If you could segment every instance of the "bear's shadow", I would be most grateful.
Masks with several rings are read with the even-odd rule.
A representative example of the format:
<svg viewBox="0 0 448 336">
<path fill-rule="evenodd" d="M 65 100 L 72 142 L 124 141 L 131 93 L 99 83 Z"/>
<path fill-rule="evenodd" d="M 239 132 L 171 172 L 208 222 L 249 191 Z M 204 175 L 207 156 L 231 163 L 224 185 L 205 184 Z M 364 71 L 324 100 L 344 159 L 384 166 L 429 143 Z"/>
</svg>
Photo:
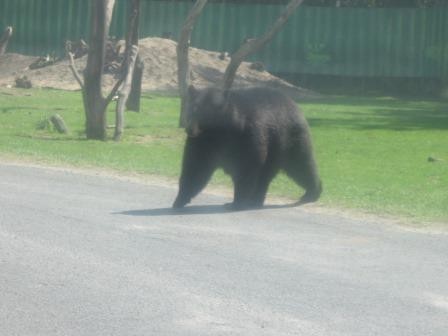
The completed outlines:
<svg viewBox="0 0 448 336">
<path fill-rule="evenodd" d="M 144 209 L 123 211 L 113 214 L 132 216 L 145 216 L 149 217 L 158 216 L 165 216 L 188 215 L 202 215 L 221 214 L 241 212 L 258 211 L 287 208 L 295 207 L 299 205 L 297 202 L 291 204 L 277 205 L 266 205 L 261 208 L 240 210 L 235 210 L 228 207 L 224 205 L 197 205 L 187 206 L 181 209 L 165 208 Z"/>
</svg>

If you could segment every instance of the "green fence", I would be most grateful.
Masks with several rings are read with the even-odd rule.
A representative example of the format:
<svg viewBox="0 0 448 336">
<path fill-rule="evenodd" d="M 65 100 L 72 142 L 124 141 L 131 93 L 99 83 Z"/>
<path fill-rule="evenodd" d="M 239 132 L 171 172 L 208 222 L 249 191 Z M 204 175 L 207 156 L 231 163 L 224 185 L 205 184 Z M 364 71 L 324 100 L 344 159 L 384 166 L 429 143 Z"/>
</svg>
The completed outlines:
<svg viewBox="0 0 448 336">
<path fill-rule="evenodd" d="M 252 58 L 264 63 L 268 70 L 278 73 L 336 75 L 374 77 L 405 77 L 448 78 L 448 8 L 426 9 L 391 8 L 381 9 L 311 7 L 301 6 L 285 27 L 266 48 Z M 64 39 L 86 38 L 88 30 L 88 0 L 0 0 L 0 30 L 10 24 L 16 29 L 8 51 L 38 55 L 53 52 L 62 53 Z M 234 51 L 245 37 L 257 36 L 263 32 L 267 26 L 275 20 L 283 7 L 276 5 L 252 5 L 232 3 L 209 3 L 193 32 L 192 43 L 196 47 L 221 51 Z M 169 33 L 176 37 L 192 2 L 142 0 L 141 36 L 160 36 Z M 117 5 L 110 33 L 118 37 L 124 36 L 126 21 L 126 0 L 117 0 Z"/>
</svg>

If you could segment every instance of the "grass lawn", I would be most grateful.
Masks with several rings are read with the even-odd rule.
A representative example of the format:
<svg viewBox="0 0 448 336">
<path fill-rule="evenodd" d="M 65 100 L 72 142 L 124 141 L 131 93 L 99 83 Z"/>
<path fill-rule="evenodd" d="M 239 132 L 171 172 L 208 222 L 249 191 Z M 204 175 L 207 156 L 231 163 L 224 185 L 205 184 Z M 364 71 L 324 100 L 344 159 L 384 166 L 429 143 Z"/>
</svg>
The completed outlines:
<svg viewBox="0 0 448 336">
<path fill-rule="evenodd" d="M 439 221 L 448 223 L 448 110 L 446 102 L 398 99 L 385 97 L 375 98 L 341 96 L 302 102 L 301 105 L 311 126 L 315 149 L 324 187 L 321 203 L 333 207 L 357 209 L 371 213 L 409 218 L 419 221 Z M 84 140 L 84 115 L 80 93 L 51 90 L 38 90 L 0 89 L 0 155 L 15 156 L 55 164 L 105 167 L 123 171 L 162 175 L 177 179 L 180 169 L 184 132 L 177 128 L 179 104 L 178 98 L 144 96 L 142 102 L 142 113 L 126 113 L 126 128 L 122 142 L 116 143 L 112 141 L 102 142 Z M 281 174 L 271 186 L 270 193 L 297 199 L 302 191 Z M 59 135 L 43 121 L 55 113 L 62 115 L 71 132 L 67 135 Z M 217 184 L 229 184 L 231 180 L 221 172 L 217 172 L 212 181 Z M 113 104 L 108 119 L 110 124 L 114 123 Z M 428 161 L 429 157 L 436 159 Z"/>
</svg>

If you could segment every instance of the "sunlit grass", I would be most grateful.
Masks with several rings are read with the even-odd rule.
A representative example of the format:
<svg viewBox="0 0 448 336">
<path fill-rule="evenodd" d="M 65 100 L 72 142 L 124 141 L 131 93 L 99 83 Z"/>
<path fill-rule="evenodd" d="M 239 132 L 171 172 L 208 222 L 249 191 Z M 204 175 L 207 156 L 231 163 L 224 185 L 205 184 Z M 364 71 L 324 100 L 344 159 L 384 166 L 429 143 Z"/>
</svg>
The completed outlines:
<svg viewBox="0 0 448 336">
<path fill-rule="evenodd" d="M 448 112 L 446 104 L 440 101 L 405 100 L 387 97 L 372 98 L 332 97 L 316 101 L 307 101 L 300 103 L 311 126 L 316 154 L 324 186 L 321 203 L 331 206 L 358 209 L 373 213 L 412 218 L 419 220 L 448 222 Z M 184 136 L 183 131 L 177 127 L 179 104 L 178 98 L 145 96 L 142 100 L 142 113 L 126 113 L 126 128 L 122 142 L 116 143 L 112 141 L 102 142 L 84 140 L 84 115 L 80 93 L 49 90 L 32 90 L 0 89 L 0 153 L 56 164 L 60 163 L 78 166 L 92 166 L 112 168 L 121 171 L 163 175 L 176 179 L 179 174 Z M 281 174 L 272 185 L 270 193 L 298 199 L 302 191 Z M 38 129 L 37 125 L 54 113 L 62 115 L 71 132 L 67 135 L 60 135 L 50 128 Z M 214 175 L 213 183 L 229 185 L 229 180 L 221 171 Z M 114 125 L 113 105 L 108 113 L 109 124 Z"/>
</svg>

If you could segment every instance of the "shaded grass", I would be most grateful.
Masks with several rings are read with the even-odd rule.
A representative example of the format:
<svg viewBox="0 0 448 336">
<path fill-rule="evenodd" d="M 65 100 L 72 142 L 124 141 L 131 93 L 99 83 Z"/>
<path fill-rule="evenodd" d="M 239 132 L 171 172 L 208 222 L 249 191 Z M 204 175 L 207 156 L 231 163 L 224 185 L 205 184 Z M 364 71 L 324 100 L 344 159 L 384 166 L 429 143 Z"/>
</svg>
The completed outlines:
<svg viewBox="0 0 448 336">
<path fill-rule="evenodd" d="M 404 100 L 387 97 L 369 98 L 340 96 L 313 101 L 303 101 L 301 105 L 311 126 L 316 153 L 325 190 L 320 202 L 333 206 L 360 209 L 367 212 L 426 220 L 448 222 L 448 110 L 445 102 L 437 101 Z M 144 96 L 142 102 L 142 113 L 126 113 L 126 129 L 121 143 L 91 141 L 84 139 L 84 115 L 80 93 L 51 90 L 11 90 L 1 89 L 0 94 L 0 153 L 26 157 L 51 163 L 61 163 L 79 166 L 93 166 L 113 168 L 122 171 L 162 175 L 175 178 L 179 175 L 184 137 L 183 131 L 177 128 L 179 104 L 178 98 Z M 270 187 L 271 193 L 297 199 L 303 191 L 281 174 Z M 38 129 L 37 125 L 54 113 L 61 114 L 70 130 L 69 135 L 59 135 L 49 127 Z M 217 184 L 229 184 L 229 179 L 221 172 L 217 172 L 212 181 Z M 114 119 L 112 105 L 108 117 L 111 125 Z M 436 158 L 436 162 L 429 162 L 428 157 Z"/>
</svg>

